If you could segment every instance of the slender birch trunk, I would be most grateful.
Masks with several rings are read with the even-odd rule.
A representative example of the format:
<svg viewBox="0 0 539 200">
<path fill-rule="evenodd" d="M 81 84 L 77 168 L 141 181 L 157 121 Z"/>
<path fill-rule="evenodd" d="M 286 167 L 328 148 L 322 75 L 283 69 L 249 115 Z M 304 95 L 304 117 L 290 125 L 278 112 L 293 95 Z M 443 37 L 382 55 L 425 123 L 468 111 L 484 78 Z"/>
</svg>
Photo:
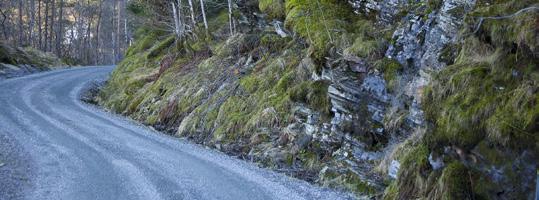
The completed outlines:
<svg viewBox="0 0 539 200">
<path fill-rule="evenodd" d="M 233 23 L 232 12 L 232 0 L 228 0 L 228 7 L 229 19 L 229 23 L 230 35 L 233 35 L 234 33 Z"/>
<path fill-rule="evenodd" d="M 200 4 L 203 18 L 204 25 L 206 30 L 208 29 L 208 23 L 206 17 L 205 8 L 203 0 L 200 0 Z"/>
<path fill-rule="evenodd" d="M 191 20 L 192 25 L 192 29 L 196 28 L 196 22 L 195 18 L 194 7 L 192 1 L 193 0 L 188 0 L 190 10 Z"/>
<path fill-rule="evenodd" d="M 171 5 L 173 11 L 174 25 L 174 30 L 176 37 L 178 37 L 179 39 L 180 36 L 179 23 L 177 11 L 177 8 L 174 1 L 173 2 L 172 0 Z"/>
</svg>

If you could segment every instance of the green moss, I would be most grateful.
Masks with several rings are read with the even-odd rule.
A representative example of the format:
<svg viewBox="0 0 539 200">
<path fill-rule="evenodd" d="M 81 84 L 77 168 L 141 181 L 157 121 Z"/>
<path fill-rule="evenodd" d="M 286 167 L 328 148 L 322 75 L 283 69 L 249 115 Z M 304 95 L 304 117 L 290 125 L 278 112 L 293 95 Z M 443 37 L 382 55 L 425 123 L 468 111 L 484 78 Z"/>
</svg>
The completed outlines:
<svg viewBox="0 0 539 200">
<path fill-rule="evenodd" d="M 267 13 L 270 19 L 281 19 L 285 17 L 285 13 L 284 2 L 283 0 L 259 0 L 259 8 L 261 12 Z"/>
<path fill-rule="evenodd" d="M 146 33 L 144 37 L 140 40 L 138 40 L 135 44 L 128 48 L 128 49 L 126 52 L 126 57 L 128 57 L 134 55 L 135 53 L 139 53 L 144 51 L 152 47 L 155 43 L 160 35 L 160 33 L 156 32 L 148 32 L 150 33 Z M 141 28 L 140 30 L 145 30 Z"/>
<path fill-rule="evenodd" d="M 214 133 L 214 140 L 218 141 L 222 141 L 226 143 L 230 142 L 237 139 L 243 134 L 242 127 L 246 124 L 249 119 L 251 108 L 250 110 L 251 105 L 242 98 L 235 96 L 228 98 L 226 102 L 220 107 L 216 122 L 218 124 L 217 128 Z"/>
<path fill-rule="evenodd" d="M 289 37 L 283 38 L 276 34 L 265 34 L 261 37 L 260 41 L 260 45 L 267 48 L 271 52 L 280 52 L 286 48 L 286 47 L 292 39 Z"/>
<path fill-rule="evenodd" d="M 293 87 L 291 91 L 290 92 L 290 97 L 293 101 L 306 103 L 307 101 L 307 95 L 309 94 L 310 88 L 310 82 L 306 82 L 303 82 Z"/>
<path fill-rule="evenodd" d="M 384 58 L 375 62 L 375 67 L 382 72 L 387 85 L 387 88 L 391 91 L 392 91 L 396 88 L 398 79 L 398 75 L 402 70 L 403 68 L 401 64 L 397 61 L 393 59 L 388 58 Z"/>
<path fill-rule="evenodd" d="M 341 188 L 345 188 L 350 191 L 352 191 L 358 195 L 364 196 L 365 195 L 371 195 L 375 194 L 376 190 L 373 186 L 369 185 L 367 182 L 363 181 L 359 175 L 350 170 L 344 170 L 343 172 L 339 172 L 331 170 L 332 171 L 328 170 L 323 173 L 320 181 L 322 182 L 324 186 L 328 187 Z"/>
<path fill-rule="evenodd" d="M 158 117 L 154 115 L 151 115 L 147 117 L 145 121 L 147 123 L 145 124 L 149 124 L 151 125 L 156 124 Z"/>
<path fill-rule="evenodd" d="M 160 55 L 163 54 L 163 51 L 168 48 L 175 42 L 176 42 L 176 38 L 175 35 L 171 35 L 159 43 L 155 46 L 150 49 L 148 54 L 147 57 L 151 59 Z"/>
<path fill-rule="evenodd" d="M 402 161 L 402 165 L 406 168 L 409 166 L 420 166 L 423 168 L 427 168 L 429 165 L 428 160 L 429 152 L 430 152 L 427 147 L 428 146 L 422 145 L 420 143 L 420 145 L 413 148 L 410 152 L 410 153 L 405 156 Z"/>
<path fill-rule="evenodd" d="M 390 186 L 390 189 L 387 189 L 384 199 L 410 199 L 412 198 L 426 196 L 428 184 L 428 176 L 430 169 L 430 165 L 428 161 L 429 151 L 426 145 L 420 144 L 418 146 L 414 146 L 402 159 L 401 164 L 399 171 L 398 178 L 393 184 L 395 184 L 394 186 Z"/>
<path fill-rule="evenodd" d="M 215 48 L 215 53 L 220 57 L 224 58 L 230 56 L 239 55 L 250 51 L 254 49 L 260 44 L 260 36 L 256 34 L 236 34 L 228 38 L 226 42 L 218 44 Z"/>
<path fill-rule="evenodd" d="M 292 166 L 294 164 L 295 156 L 293 154 L 289 153 L 288 152 L 285 156 L 285 164 L 289 166 Z"/>
<path fill-rule="evenodd" d="M 259 81 L 262 81 L 257 76 L 253 75 L 252 76 L 248 76 L 241 79 L 240 81 L 240 85 L 250 93 L 253 93 L 257 91 L 259 83 Z"/>
<path fill-rule="evenodd" d="M 455 161 L 448 164 L 444 169 L 440 179 L 438 183 L 438 188 L 441 188 L 442 192 L 441 195 L 443 196 L 442 199 L 471 199 L 472 197 L 471 185 L 469 181 L 471 177 L 466 167 L 459 162 Z"/>
<path fill-rule="evenodd" d="M 437 10 L 441 8 L 443 4 L 443 1 L 441 0 L 428 0 L 427 3 L 427 7 L 429 11 Z M 429 13 L 431 12 L 427 12 L 425 13 Z"/>
<path fill-rule="evenodd" d="M 295 74 L 292 70 L 291 72 L 286 73 L 277 83 L 274 89 L 279 93 L 285 93 L 292 85 L 292 84 L 295 80 Z"/>
<path fill-rule="evenodd" d="M 374 188 L 364 181 L 363 181 L 359 175 L 351 173 L 350 173 L 345 177 L 344 181 L 344 185 L 349 189 L 359 194 L 374 194 L 376 191 L 376 189 Z"/>
<path fill-rule="evenodd" d="M 0 41 L 0 63 L 4 63 L 14 65 L 24 64 L 31 65 L 38 69 L 45 69 L 48 67 L 56 67 L 66 65 L 63 61 L 51 53 L 46 53 L 30 47 L 22 48 L 17 48 L 13 47 L 2 41 Z"/>
<path fill-rule="evenodd" d="M 330 109 L 331 107 L 329 97 L 327 91 L 328 91 L 329 83 L 326 81 L 307 81 L 293 87 L 290 91 L 290 97 L 293 101 L 305 103 L 309 104 L 311 108 L 312 108 L 326 115 L 330 115 Z"/>
</svg>

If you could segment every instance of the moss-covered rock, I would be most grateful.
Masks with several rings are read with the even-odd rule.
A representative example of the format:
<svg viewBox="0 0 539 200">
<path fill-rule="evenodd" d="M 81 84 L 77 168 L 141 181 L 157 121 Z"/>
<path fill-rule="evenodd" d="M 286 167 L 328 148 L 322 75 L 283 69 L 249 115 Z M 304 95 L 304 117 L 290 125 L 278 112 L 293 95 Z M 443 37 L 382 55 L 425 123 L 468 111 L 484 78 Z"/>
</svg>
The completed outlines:
<svg viewBox="0 0 539 200">
<path fill-rule="evenodd" d="M 267 13 L 271 20 L 272 19 L 283 19 L 285 16 L 285 7 L 284 0 L 259 0 L 259 8 L 261 12 Z"/>
<path fill-rule="evenodd" d="M 532 2 L 522 1 L 489 2 L 484 6 L 485 1 L 481 1 L 478 8 L 469 15 L 476 17 L 481 16 L 486 18 L 481 24 L 471 23 L 472 34 L 467 34 L 461 43 L 447 47 L 445 55 L 452 64 L 433 75 L 431 84 L 425 89 L 423 103 L 426 118 L 430 126 L 421 145 L 424 150 L 421 157 L 439 155 L 444 165 L 438 170 L 430 168 L 433 164 L 419 165 L 414 164 L 426 162 L 403 162 L 398 178 L 386 191 L 385 199 L 405 199 L 413 196 L 431 199 L 480 199 L 507 198 L 530 199 L 526 191 L 534 190 L 528 184 L 535 182 L 534 178 L 523 178 L 533 176 L 536 167 L 537 145 L 538 138 L 537 131 L 539 115 L 539 98 L 538 67 L 535 38 L 530 40 L 537 35 L 538 29 L 529 25 L 529 21 L 537 21 L 538 15 L 532 12 L 514 16 L 510 20 L 514 23 L 508 23 L 509 19 L 487 19 L 486 16 L 505 16 L 530 6 Z M 492 169 L 497 169 L 497 173 L 492 173 Z M 458 54 L 453 52 L 458 48 Z"/>
<path fill-rule="evenodd" d="M 68 65 L 63 61 L 51 53 L 47 53 L 30 47 L 14 47 L 3 41 L 0 41 L 0 79 L 19 76 L 27 74 L 36 72 L 49 70 L 55 68 L 64 67 Z"/>
<path fill-rule="evenodd" d="M 375 67 L 383 73 L 383 76 L 386 82 L 387 86 L 390 90 L 391 91 L 395 89 L 398 81 L 398 74 L 402 72 L 403 68 L 401 64 L 397 61 L 393 59 L 387 58 L 382 58 L 384 59 L 377 60 L 375 63 Z"/>
<path fill-rule="evenodd" d="M 231 35 L 228 31 L 228 13 L 225 7 L 208 12 L 209 30 L 195 29 L 192 37 L 177 39 L 169 33 L 142 28 L 136 33 L 137 42 L 128 50 L 126 58 L 117 68 L 100 96 L 100 103 L 108 108 L 180 137 L 185 137 L 229 153 L 258 162 L 263 166 L 280 169 L 288 174 L 328 186 L 340 188 L 360 194 L 376 195 L 383 184 L 371 184 L 378 180 L 371 167 L 377 165 L 380 160 L 362 154 L 382 152 L 417 128 L 427 131 L 412 142 L 402 143 L 391 160 L 401 162 L 397 180 L 386 182 L 385 199 L 492 199 L 497 194 L 525 199 L 528 187 L 523 178 L 535 166 L 539 105 L 537 60 L 537 13 L 527 12 L 510 19 L 488 20 L 488 16 L 508 15 L 531 5 L 532 1 L 477 1 L 479 7 L 469 14 L 459 42 L 446 47 L 432 58 L 450 66 L 429 66 L 434 72 L 425 70 L 422 65 L 407 65 L 414 60 L 384 57 L 389 44 L 396 51 L 402 51 L 399 41 L 390 41 L 398 21 L 374 21 L 376 14 L 356 15 L 347 1 L 327 0 L 259 0 L 240 5 L 234 13 L 239 31 Z M 401 14 L 418 23 L 437 23 L 432 18 L 447 1 L 424 1 L 402 2 Z M 292 37 L 283 38 L 269 30 L 267 20 L 259 18 L 259 11 L 266 13 L 269 19 L 285 20 L 285 26 L 293 32 Z M 464 15 L 463 5 L 450 10 L 447 20 Z M 426 42 L 424 33 L 418 32 L 410 41 L 420 43 Z M 411 100 L 408 93 L 421 93 L 422 99 Z M 424 128 L 415 119 L 425 116 Z M 341 118 L 353 118 L 345 123 L 336 125 Z M 499 186 L 507 184 L 516 186 L 506 190 Z M 475 32 L 480 16 L 485 19 Z M 422 81 L 432 81 L 425 88 Z M 369 80 L 372 87 L 362 85 Z M 412 48 L 424 48 L 419 44 Z"/>
</svg>

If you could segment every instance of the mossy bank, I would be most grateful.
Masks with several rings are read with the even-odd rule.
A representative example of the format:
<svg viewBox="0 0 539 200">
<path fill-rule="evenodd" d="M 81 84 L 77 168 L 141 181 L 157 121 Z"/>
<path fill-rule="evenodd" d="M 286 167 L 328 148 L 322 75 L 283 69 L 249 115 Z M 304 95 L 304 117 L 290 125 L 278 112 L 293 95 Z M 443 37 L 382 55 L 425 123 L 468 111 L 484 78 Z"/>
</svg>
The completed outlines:
<svg viewBox="0 0 539 200">
<path fill-rule="evenodd" d="M 36 72 L 48 70 L 52 68 L 66 66 L 65 62 L 50 53 L 47 53 L 28 47 L 23 48 L 19 47 L 14 47 L 10 45 L 3 41 L 0 41 L 0 79 L 14 77 Z"/>
</svg>

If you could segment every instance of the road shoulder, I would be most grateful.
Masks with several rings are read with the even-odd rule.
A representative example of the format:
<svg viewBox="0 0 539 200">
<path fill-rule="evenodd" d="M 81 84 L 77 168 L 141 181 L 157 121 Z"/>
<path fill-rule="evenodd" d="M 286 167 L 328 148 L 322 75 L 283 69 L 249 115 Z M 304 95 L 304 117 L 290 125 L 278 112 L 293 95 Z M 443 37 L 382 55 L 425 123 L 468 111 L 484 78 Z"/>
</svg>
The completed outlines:
<svg viewBox="0 0 539 200">
<path fill-rule="evenodd" d="M 9 133 L 3 130 L 0 130 L 0 179 L 2 183 L 0 186 L 0 199 L 23 199 L 26 190 L 30 190 L 32 186 L 30 179 L 34 170 L 32 168 L 30 156 L 23 148 L 18 141 L 13 138 Z"/>
</svg>

